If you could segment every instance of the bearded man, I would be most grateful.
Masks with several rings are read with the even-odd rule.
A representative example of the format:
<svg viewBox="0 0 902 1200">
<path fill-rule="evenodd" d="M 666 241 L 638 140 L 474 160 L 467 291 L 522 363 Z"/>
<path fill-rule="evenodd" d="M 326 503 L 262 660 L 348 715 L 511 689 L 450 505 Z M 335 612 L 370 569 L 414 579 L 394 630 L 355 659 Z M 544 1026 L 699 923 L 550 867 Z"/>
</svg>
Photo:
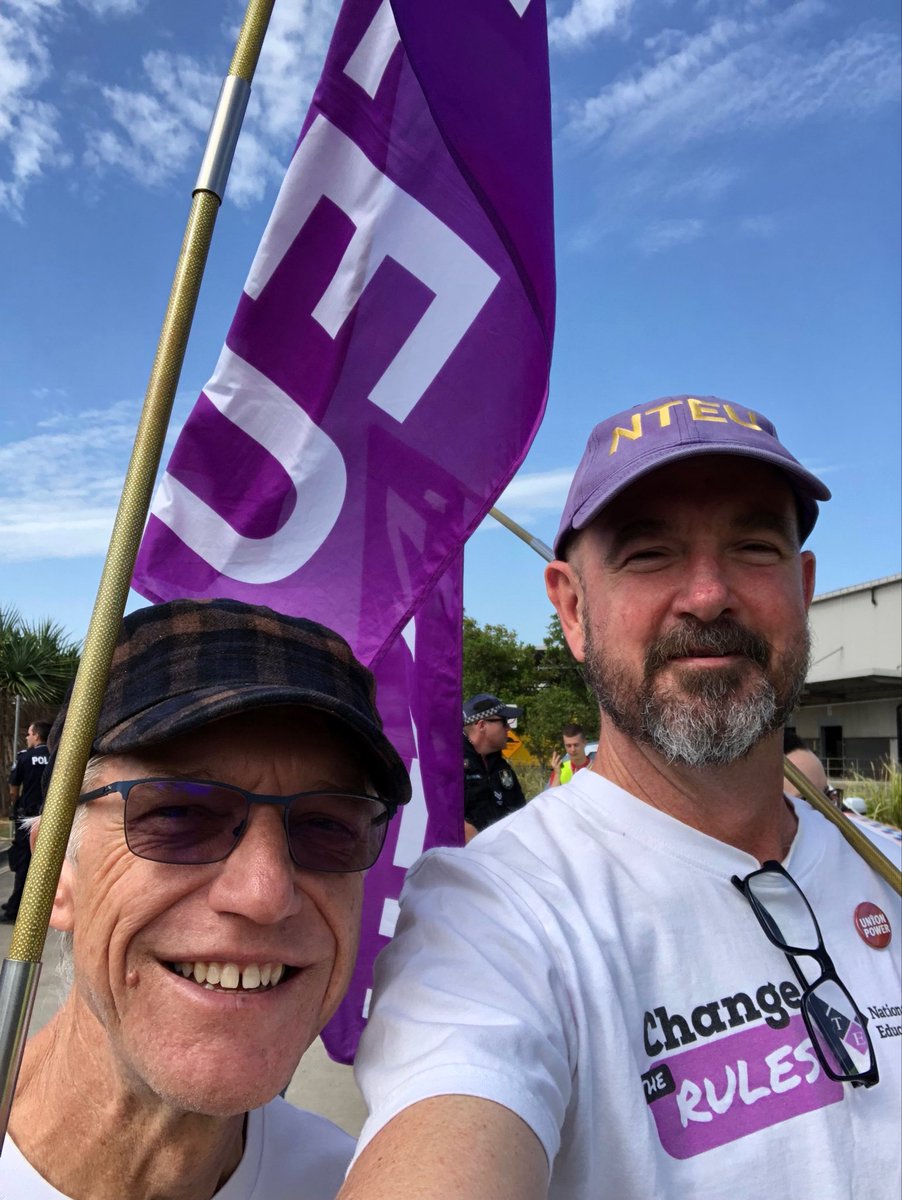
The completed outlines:
<svg viewBox="0 0 902 1200">
<path fill-rule="evenodd" d="M 802 548 L 830 492 L 780 444 L 773 425 L 758 413 L 709 397 L 677 396 L 619 414 L 595 427 L 570 491 L 546 582 L 570 648 L 584 665 L 600 705 L 600 747 L 593 764 L 459 850 L 431 850 L 409 875 L 394 941 L 382 959 L 357 1073 L 372 1112 L 340 1200 L 608 1200 L 772 1200 L 775 1196 L 894 1197 L 901 1191 L 897 1134 L 900 1122 L 900 915 L 897 897 L 817 811 L 783 795 L 782 728 L 799 695 L 809 658 L 806 612 L 814 590 L 814 557 Z"/>
</svg>

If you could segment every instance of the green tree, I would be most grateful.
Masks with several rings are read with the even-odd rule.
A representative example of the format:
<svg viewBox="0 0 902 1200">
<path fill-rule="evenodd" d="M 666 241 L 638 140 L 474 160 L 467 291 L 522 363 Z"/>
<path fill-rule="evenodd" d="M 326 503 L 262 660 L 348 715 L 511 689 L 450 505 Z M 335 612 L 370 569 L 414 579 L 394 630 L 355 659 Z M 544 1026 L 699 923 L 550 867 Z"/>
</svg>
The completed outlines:
<svg viewBox="0 0 902 1200">
<path fill-rule="evenodd" d="M 581 667 L 572 656 L 563 634 L 558 616 L 554 614 L 550 621 L 538 661 L 536 690 L 529 703 L 526 725 L 526 740 L 531 752 L 544 763 L 548 763 L 554 750 L 561 747 L 561 730 L 565 724 L 574 723 L 582 725 L 590 741 L 598 735 L 598 703 L 586 685 Z"/>
<path fill-rule="evenodd" d="M 536 689 L 536 649 L 528 644 L 520 641 L 515 633 L 502 625 L 480 625 L 474 618 L 463 616 L 463 673 L 462 690 L 463 698 L 485 692 L 499 696 L 505 703 L 524 704 Z"/>
<path fill-rule="evenodd" d="M 46 714 L 36 711 L 36 706 L 54 706 L 62 702 L 68 685 L 77 670 L 80 649 L 78 643 L 69 637 L 60 625 L 48 619 L 29 625 L 13 608 L 2 608 L 0 612 L 0 745 L 6 768 L 18 749 L 13 744 L 15 702 L 18 695 L 23 703 L 23 732 L 29 722 L 41 718 Z"/>
<path fill-rule="evenodd" d="M 557 615 L 551 618 L 542 648 L 520 641 L 515 632 L 502 625 L 481 625 L 472 618 L 464 616 L 463 637 L 463 698 L 485 691 L 497 695 L 503 700 L 524 707 L 524 716 L 516 728 L 530 752 L 543 764 L 548 764 L 554 749 L 560 746 L 562 726 L 572 722 L 582 724 L 589 739 L 596 737 L 598 726 L 598 705 L 584 681 L 581 669 L 572 656 L 563 635 Z"/>
</svg>

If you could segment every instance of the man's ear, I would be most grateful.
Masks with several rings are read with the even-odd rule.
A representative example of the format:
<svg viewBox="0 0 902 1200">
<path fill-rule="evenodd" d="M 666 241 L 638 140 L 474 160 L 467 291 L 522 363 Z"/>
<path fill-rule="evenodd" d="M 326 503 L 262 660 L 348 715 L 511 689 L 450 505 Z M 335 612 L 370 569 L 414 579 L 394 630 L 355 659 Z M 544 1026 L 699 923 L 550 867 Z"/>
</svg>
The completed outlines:
<svg viewBox="0 0 902 1200">
<path fill-rule="evenodd" d="M 801 560 L 804 599 L 806 611 L 810 606 L 815 588 L 816 566 L 815 557 L 812 551 L 802 551 Z"/>
<path fill-rule="evenodd" d="M 583 598 L 581 583 L 572 565 L 562 560 L 555 560 L 546 567 L 545 574 L 546 591 L 559 616 L 564 635 L 570 649 L 577 661 L 583 661 L 585 657 L 584 648 L 584 640 L 581 615 Z"/>
<path fill-rule="evenodd" d="M 74 865 L 67 855 L 64 859 L 49 922 L 50 927 L 62 932 L 71 932 L 74 926 L 74 904 L 75 870 Z M 29 836 L 32 852 L 35 847 L 41 819 L 37 818 L 31 828 Z"/>
</svg>

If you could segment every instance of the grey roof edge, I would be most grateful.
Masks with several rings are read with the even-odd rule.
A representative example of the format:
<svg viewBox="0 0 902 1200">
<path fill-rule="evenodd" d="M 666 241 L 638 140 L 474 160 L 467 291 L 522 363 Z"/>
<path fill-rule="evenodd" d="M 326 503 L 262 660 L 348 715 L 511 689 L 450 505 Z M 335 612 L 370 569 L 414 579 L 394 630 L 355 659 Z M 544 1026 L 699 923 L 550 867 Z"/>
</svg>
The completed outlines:
<svg viewBox="0 0 902 1200">
<path fill-rule="evenodd" d="M 876 587 L 883 586 L 902 581 L 902 572 L 869 581 L 817 594 L 813 597 L 812 604 L 817 602 L 841 596 L 869 590 Z"/>
</svg>

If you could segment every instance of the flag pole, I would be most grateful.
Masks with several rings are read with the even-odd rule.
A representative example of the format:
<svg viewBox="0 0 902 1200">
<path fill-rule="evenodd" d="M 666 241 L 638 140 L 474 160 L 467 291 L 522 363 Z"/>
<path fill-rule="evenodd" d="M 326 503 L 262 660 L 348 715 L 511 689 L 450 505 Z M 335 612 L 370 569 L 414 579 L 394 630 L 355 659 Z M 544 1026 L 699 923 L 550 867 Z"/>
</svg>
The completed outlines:
<svg viewBox="0 0 902 1200">
<path fill-rule="evenodd" d="M 221 90 L 201 164 L 126 477 L 43 812 L 40 829 L 8 955 L 0 972 L 0 1149 L 5 1136 L 35 996 L 48 925 L 82 779 L 92 743 L 184 357 L 214 227 L 274 0 L 249 0 L 229 69 Z"/>
<path fill-rule="evenodd" d="M 540 539 L 531 534 L 523 527 L 496 507 L 492 507 L 489 511 L 489 515 L 516 535 L 540 555 L 547 562 L 553 561 L 555 557 L 554 553 L 550 547 Z"/>
<path fill-rule="evenodd" d="M 897 894 L 902 895 L 902 874 L 895 866 L 861 831 L 852 821 L 827 800 L 788 757 L 784 757 L 784 775 L 810 804 L 837 827 L 842 835 L 867 864 L 883 878 Z M 490 515 L 515 534 L 548 562 L 555 558 L 553 551 L 544 543 L 494 506 L 489 511 Z"/>
</svg>

